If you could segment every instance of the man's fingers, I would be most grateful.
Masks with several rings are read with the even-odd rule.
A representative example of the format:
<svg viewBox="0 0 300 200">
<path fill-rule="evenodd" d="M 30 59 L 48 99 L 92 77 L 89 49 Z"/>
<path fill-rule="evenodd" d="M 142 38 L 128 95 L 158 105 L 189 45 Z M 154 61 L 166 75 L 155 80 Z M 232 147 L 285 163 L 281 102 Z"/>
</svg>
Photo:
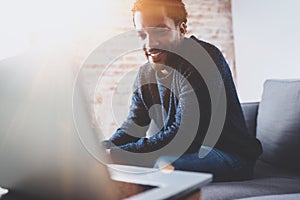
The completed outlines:
<svg viewBox="0 0 300 200">
<path fill-rule="evenodd" d="M 109 140 L 105 140 L 101 142 L 103 143 L 102 144 L 105 149 L 111 149 L 109 148 L 113 145 L 112 144 Z"/>
<path fill-rule="evenodd" d="M 110 149 L 105 149 L 106 153 L 110 154 Z"/>
</svg>

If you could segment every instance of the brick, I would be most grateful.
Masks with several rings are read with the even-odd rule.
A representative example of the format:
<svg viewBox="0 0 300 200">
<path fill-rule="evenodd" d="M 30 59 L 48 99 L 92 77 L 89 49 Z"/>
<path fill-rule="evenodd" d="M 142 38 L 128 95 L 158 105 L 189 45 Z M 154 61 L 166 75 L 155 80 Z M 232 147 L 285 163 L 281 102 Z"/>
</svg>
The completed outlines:
<svg viewBox="0 0 300 200">
<path fill-rule="evenodd" d="M 232 26 L 231 0 L 184 0 L 187 9 L 189 13 L 188 24 L 187 22 L 188 29 L 187 36 L 194 35 L 217 46 L 223 53 L 230 66 L 235 78 L 234 37 L 233 39 Z M 146 61 L 142 51 L 130 52 L 124 56 L 115 60 L 108 70 L 104 71 L 107 66 L 97 63 L 88 63 L 85 67 L 90 70 L 86 79 L 97 80 L 103 71 L 104 72 L 95 95 L 96 98 L 91 100 L 96 106 L 91 114 L 93 117 L 93 124 L 98 124 L 105 136 L 108 137 L 117 129 L 120 124 L 116 122 L 112 114 L 111 106 L 113 93 L 116 92 L 119 81 L 127 74 L 136 69 Z M 121 33 L 126 31 L 133 30 L 131 10 L 131 6 L 128 1 L 120 0 L 115 0 L 114 3 L 116 5 L 115 10 L 112 11 L 114 16 L 114 22 L 109 34 L 104 32 L 100 31 L 91 35 L 82 36 L 81 39 L 84 38 L 79 44 L 78 54 L 75 60 L 76 64 L 80 65 L 89 52 L 94 49 L 103 41 Z M 117 100 L 115 106 L 122 116 L 128 112 L 128 105 L 127 101 Z M 113 46 L 107 50 L 97 53 L 109 56 L 111 52 L 118 53 L 123 51 L 122 45 L 115 47 Z M 90 98 L 94 97 L 93 87 L 88 93 Z M 124 93 L 124 88 L 133 89 L 128 84 L 121 89 Z M 126 77 L 134 79 L 134 74 Z M 92 83 L 86 82 L 87 87 Z"/>
</svg>

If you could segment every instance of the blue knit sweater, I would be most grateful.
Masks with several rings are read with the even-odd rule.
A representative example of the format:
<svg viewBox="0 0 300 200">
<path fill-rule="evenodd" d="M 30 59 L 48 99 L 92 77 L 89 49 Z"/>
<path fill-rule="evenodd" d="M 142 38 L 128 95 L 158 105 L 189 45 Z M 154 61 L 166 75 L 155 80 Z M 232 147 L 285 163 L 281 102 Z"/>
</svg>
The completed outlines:
<svg viewBox="0 0 300 200">
<path fill-rule="evenodd" d="M 192 153 L 197 152 L 202 144 L 210 122 L 211 116 L 211 100 L 209 94 L 208 88 L 200 74 L 195 71 L 188 62 L 181 58 L 175 57 L 168 65 L 172 66 L 174 70 L 170 72 L 167 76 L 160 76 L 159 72 L 155 71 L 151 68 L 150 63 L 141 66 L 134 84 L 134 91 L 132 95 L 132 102 L 128 117 L 122 125 L 110 139 L 103 144 L 108 148 L 111 148 L 112 154 L 117 152 L 121 149 L 133 152 L 150 152 L 162 148 L 174 138 L 180 126 L 183 126 L 193 119 L 191 113 L 193 113 L 196 105 L 191 101 L 189 93 L 192 90 L 196 93 L 201 117 L 197 131 L 193 141 L 184 153 Z M 222 77 L 225 88 L 227 99 L 227 111 L 224 126 L 218 141 L 214 147 L 224 151 L 237 154 L 250 161 L 255 161 L 262 151 L 261 145 L 259 141 L 248 133 L 234 83 L 232 78 L 230 69 L 221 52 L 214 46 L 210 44 L 199 40 L 193 36 L 184 40 L 194 40 L 206 50 L 215 63 Z M 161 129 L 156 134 L 148 138 L 145 136 L 151 120 Z M 185 131 L 188 138 L 189 136 L 189 131 Z"/>
</svg>

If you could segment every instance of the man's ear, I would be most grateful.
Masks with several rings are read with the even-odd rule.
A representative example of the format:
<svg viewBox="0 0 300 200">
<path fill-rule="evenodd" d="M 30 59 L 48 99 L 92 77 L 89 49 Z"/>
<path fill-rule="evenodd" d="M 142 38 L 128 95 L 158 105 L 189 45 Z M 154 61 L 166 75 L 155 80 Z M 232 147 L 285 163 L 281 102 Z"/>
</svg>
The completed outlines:
<svg viewBox="0 0 300 200">
<path fill-rule="evenodd" d="M 187 26 L 185 22 L 181 22 L 179 25 L 180 31 L 183 35 L 184 34 L 187 32 Z"/>
</svg>

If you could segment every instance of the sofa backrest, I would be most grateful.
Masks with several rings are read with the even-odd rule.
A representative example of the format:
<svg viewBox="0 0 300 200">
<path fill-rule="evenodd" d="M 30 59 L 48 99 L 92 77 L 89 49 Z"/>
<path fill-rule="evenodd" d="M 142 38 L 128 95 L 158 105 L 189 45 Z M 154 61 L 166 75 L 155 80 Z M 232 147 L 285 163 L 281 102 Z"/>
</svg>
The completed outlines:
<svg viewBox="0 0 300 200">
<path fill-rule="evenodd" d="M 300 154 L 299 156 L 300 148 L 300 80 L 267 80 L 264 85 L 263 95 L 258 109 L 257 120 L 257 130 L 256 128 L 257 138 L 262 142 L 263 152 L 260 159 L 273 165 L 282 168 L 293 170 L 300 172 Z"/>
<path fill-rule="evenodd" d="M 259 102 L 249 102 L 245 103 L 241 103 L 241 105 L 243 112 L 245 120 L 248 130 L 249 134 L 256 136 L 256 128 L 257 122 L 256 124 L 258 110 L 259 104 Z"/>
</svg>

